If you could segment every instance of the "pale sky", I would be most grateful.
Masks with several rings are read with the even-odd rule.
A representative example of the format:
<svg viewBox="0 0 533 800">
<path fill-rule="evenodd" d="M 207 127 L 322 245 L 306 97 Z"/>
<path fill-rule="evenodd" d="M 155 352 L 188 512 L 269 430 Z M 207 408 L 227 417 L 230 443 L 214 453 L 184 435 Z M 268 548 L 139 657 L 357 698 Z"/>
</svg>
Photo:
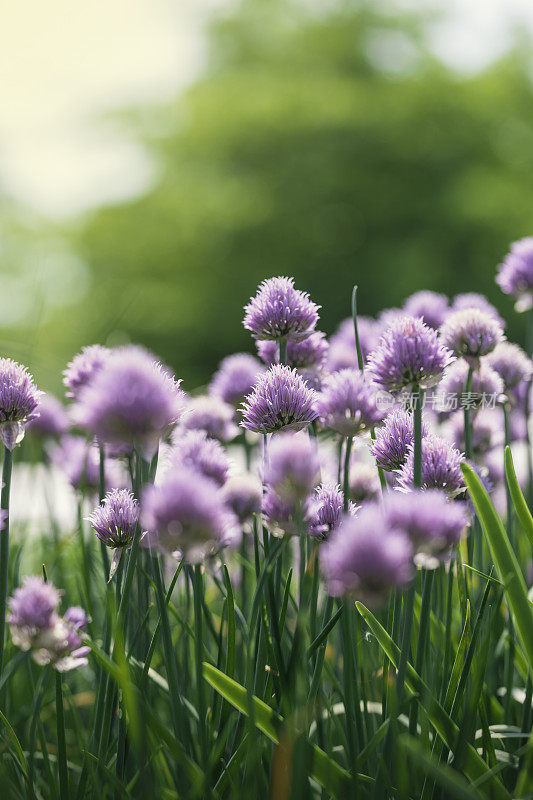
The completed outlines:
<svg viewBox="0 0 533 800">
<path fill-rule="evenodd" d="M 190 82 L 201 69 L 205 56 L 204 21 L 219 7 L 224 8 L 237 0 L 28 0 L 0 0 L 0 187 L 19 202 L 53 218 L 70 216 L 99 204 L 132 197 L 148 188 L 154 175 L 154 166 L 140 146 L 126 138 L 124 131 L 102 122 L 98 115 L 130 103 L 163 100 Z M 471 71 L 483 66 L 507 47 L 515 27 L 524 26 L 533 34 L 533 0 L 393 0 L 400 7 L 446 9 L 446 19 L 432 26 L 432 39 L 435 52 L 449 64 Z"/>
</svg>

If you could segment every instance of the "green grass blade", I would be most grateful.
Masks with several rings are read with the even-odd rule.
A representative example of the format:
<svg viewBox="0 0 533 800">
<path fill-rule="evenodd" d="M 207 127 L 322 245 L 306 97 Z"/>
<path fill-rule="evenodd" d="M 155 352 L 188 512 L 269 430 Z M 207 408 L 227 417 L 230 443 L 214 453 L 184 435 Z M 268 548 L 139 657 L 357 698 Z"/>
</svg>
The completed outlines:
<svg viewBox="0 0 533 800">
<path fill-rule="evenodd" d="M 523 575 L 501 520 L 478 476 L 469 465 L 463 464 L 462 469 L 465 480 L 490 548 L 492 556 L 504 587 L 505 594 L 513 617 L 518 635 L 531 670 L 533 670 L 533 610 L 527 596 L 527 590 Z"/>
<path fill-rule="evenodd" d="M 505 471 L 507 483 L 513 503 L 516 512 L 521 524 L 529 539 L 531 544 L 533 544 L 533 518 L 524 497 L 518 482 L 515 471 L 510 447 L 506 445 L 505 452 Z"/>
</svg>

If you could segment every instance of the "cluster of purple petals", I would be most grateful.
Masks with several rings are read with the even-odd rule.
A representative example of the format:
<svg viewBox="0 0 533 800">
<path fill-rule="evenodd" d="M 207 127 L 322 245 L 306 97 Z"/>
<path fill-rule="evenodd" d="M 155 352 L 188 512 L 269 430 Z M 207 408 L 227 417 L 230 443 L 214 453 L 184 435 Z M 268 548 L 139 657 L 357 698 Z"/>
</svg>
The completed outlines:
<svg viewBox="0 0 533 800">
<path fill-rule="evenodd" d="M 424 489 L 435 488 L 440 489 L 453 497 L 463 490 L 464 484 L 461 468 L 461 464 L 464 460 L 464 455 L 444 438 L 430 434 L 422 438 L 422 485 Z M 397 473 L 399 486 L 405 490 L 411 490 L 414 486 L 414 447 L 410 446 L 405 464 Z"/>
<path fill-rule="evenodd" d="M 139 505 L 133 494 L 126 489 L 113 489 L 105 495 L 102 503 L 89 515 L 89 520 L 98 538 L 107 546 L 113 548 L 123 548 L 131 545 L 139 519 L 140 510 Z"/>
<path fill-rule="evenodd" d="M 300 341 L 288 341 L 287 346 L 287 366 L 298 369 L 319 369 L 323 367 L 326 361 L 329 347 L 325 334 L 320 331 L 315 331 L 306 338 Z M 279 343 L 273 340 L 259 340 L 257 344 L 258 355 L 268 366 L 279 362 Z"/>
<path fill-rule="evenodd" d="M 109 349 L 101 345 L 95 344 L 83 348 L 72 360 L 67 366 L 63 373 L 63 383 L 67 389 L 66 396 L 70 398 L 77 398 L 80 392 L 94 377 L 102 368 L 105 364 L 111 353 Z"/>
<path fill-rule="evenodd" d="M 425 324 L 434 330 L 438 330 L 444 321 L 449 311 L 449 304 L 446 295 L 427 290 L 422 290 L 410 296 L 406 301 L 403 309 L 405 314 L 417 318 L 422 318 Z"/>
<path fill-rule="evenodd" d="M 497 344 L 495 348 L 487 357 L 488 364 L 501 376 L 506 391 L 512 390 L 521 383 L 530 379 L 533 373 L 533 362 L 517 344 L 505 341 Z"/>
<path fill-rule="evenodd" d="M 477 308 L 470 308 L 453 312 L 447 318 L 440 330 L 440 336 L 443 344 L 457 356 L 470 360 L 475 360 L 491 352 L 499 342 L 505 339 L 503 329 L 498 321 L 491 315 Z"/>
<path fill-rule="evenodd" d="M 142 499 L 141 523 L 146 534 L 142 541 L 146 545 L 152 546 L 164 553 L 178 554 L 193 563 L 201 561 L 226 545 L 235 543 L 238 532 L 235 519 L 224 502 L 222 495 L 214 482 L 195 471 L 182 467 L 177 467 L 166 475 L 159 485 L 146 487 Z"/>
<path fill-rule="evenodd" d="M 220 486 L 224 484 L 228 474 L 230 463 L 225 451 L 221 444 L 216 440 L 208 437 L 204 430 L 191 430 L 182 432 L 178 430 L 173 438 L 173 446 L 170 457 L 172 467 L 176 466 L 191 467 Z"/>
<path fill-rule="evenodd" d="M 255 339 L 263 339 L 296 341 L 306 338 L 314 329 L 318 320 L 318 312 L 320 307 L 311 301 L 307 293 L 294 288 L 294 279 L 285 277 L 275 277 L 263 281 L 260 285 L 257 293 L 245 308 L 244 327 L 251 332 Z"/>
<path fill-rule="evenodd" d="M 37 408 L 39 404 L 41 393 L 36 387 L 32 377 L 25 367 L 9 358 L 0 358 L 0 436 L 6 448 L 12 450 L 21 439 L 24 433 L 24 424 L 38 415 Z"/>
<path fill-rule="evenodd" d="M 172 376 L 149 352 L 138 346 L 126 346 L 113 351 L 106 360 L 104 364 L 79 393 L 75 414 L 77 422 L 100 441 L 108 443 L 130 443 L 142 447 L 153 448 L 159 440 L 180 417 L 184 410 L 185 396 L 177 381 Z"/>
<path fill-rule="evenodd" d="M 436 332 L 425 324 L 420 318 L 405 316 L 396 316 L 381 338 L 378 346 L 368 357 L 368 369 L 375 383 L 385 391 L 396 394 L 403 390 L 418 387 L 424 389 L 430 388 L 439 382 L 445 368 L 453 361 L 453 355 L 439 340 Z"/>
<path fill-rule="evenodd" d="M 222 489 L 222 496 L 226 505 L 239 521 L 242 524 L 250 522 L 254 514 L 260 512 L 262 505 L 263 491 L 260 481 L 254 476 L 247 473 L 240 475 L 229 476 Z"/>
<path fill-rule="evenodd" d="M 532 307 L 533 301 L 533 237 L 527 237 L 513 243 L 509 252 L 500 266 L 496 280 L 503 292 L 517 298 L 519 310 L 526 310 Z"/>
<path fill-rule="evenodd" d="M 246 399 L 243 405 L 241 426 L 254 432 L 264 434 L 270 433 L 283 429 L 297 431 L 306 428 L 318 415 L 316 408 L 316 392 L 308 387 L 305 381 L 296 371 L 287 366 L 278 364 L 273 366 L 259 378 L 252 392 Z"/>
<path fill-rule="evenodd" d="M 263 519 L 271 531 L 275 535 L 299 535 L 305 532 L 305 507 L 301 505 L 285 500 L 278 495 L 273 488 L 267 486 L 263 496 L 262 507 L 262 511 Z"/>
<path fill-rule="evenodd" d="M 503 421 L 501 411 L 497 409 L 482 409 L 470 418 L 472 438 L 472 451 L 475 456 L 481 456 L 495 446 L 503 444 Z M 449 439 L 459 447 L 464 449 L 464 417 L 463 412 L 459 410 L 450 416 L 448 423 Z"/>
<path fill-rule="evenodd" d="M 469 292 L 456 295 L 452 303 L 451 312 L 472 309 L 477 309 L 494 318 L 499 324 L 502 329 L 505 329 L 505 322 L 494 305 L 491 304 L 484 295 L 473 292 Z"/>
<path fill-rule="evenodd" d="M 322 564 L 327 581 L 329 593 L 334 596 L 346 595 L 375 606 L 383 602 L 391 590 L 403 588 L 411 579 L 413 572 L 412 564 L 413 552 L 412 544 L 404 532 L 389 525 L 379 504 L 374 502 L 361 508 L 356 516 L 345 516 L 338 527 L 331 535 L 321 551 Z"/>
<path fill-rule="evenodd" d="M 259 374 L 263 372 L 264 368 L 257 358 L 247 353 L 236 353 L 223 359 L 214 375 L 209 388 L 210 394 L 233 406 L 238 406 L 251 391 Z"/>
<path fill-rule="evenodd" d="M 44 438 L 56 438 L 61 436 L 69 430 L 70 426 L 70 420 L 67 411 L 59 399 L 52 395 L 44 392 L 40 398 L 38 415 L 31 419 L 27 425 L 27 432 L 31 431 L 32 435 Z"/>
<path fill-rule="evenodd" d="M 281 499 L 294 505 L 301 504 L 312 492 L 318 481 L 320 473 L 320 465 L 316 445 L 305 433 L 296 434 L 282 433 L 274 437 L 269 450 L 269 459 L 264 478 L 265 482 Z"/>
<path fill-rule="evenodd" d="M 469 522 L 469 517 L 461 503 L 450 501 L 445 493 L 437 489 L 415 489 L 410 493 L 388 492 L 385 502 L 385 517 L 391 528 L 405 533 L 411 542 L 417 563 L 434 567 L 438 565 L 439 560 L 449 556 L 451 549 L 459 542 L 464 531 Z"/>
<path fill-rule="evenodd" d="M 209 437 L 224 442 L 231 441 L 239 432 L 238 428 L 234 421 L 234 408 L 217 396 L 201 395 L 190 399 L 188 403 L 180 425 L 181 429 L 191 431 L 203 431 Z"/>
<path fill-rule="evenodd" d="M 332 484 L 322 484 L 316 488 L 315 493 L 307 508 L 306 518 L 309 533 L 317 538 L 324 539 L 328 537 L 332 531 L 336 530 L 340 524 L 343 517 L 344 499 L 344 494 L 338 485 Z M 356 506 L 350 502 L 348 513 L 353 516 L 356 512 Z"/>
<path fill-rule="evenodd" d="M 370 429 L 382 421 L 384 415 L 378 406 L 376 394 L 376 387 L 370 382 L 365 380 L 363 373 L 355 369 L 344 369 L 330 375 L 324 382 L 322 390 L 318 396 L 317 405 L 318 414 L 324 426 L 344 436 L 353 436 Z"/>
<path fill-rule="evenodd" d="M 470 409 L 475 410 L 485 403 L 485 405 L 492 403 L 492 398 L 498 399 L 504 390 L 504 383 L 497 371 L 491 367 L 488 357 L 479 360 L 472 375 L 470 394 L 468 399 Z M 469 368 L 467 361 L 461 359 L 454 362 L 446 371 L 437 393 L 441 398 L 452 397 L 457 399 L 456 407 L 460 407 L 462 398 L 465 391 Z M 441 409 L 446 410 L 445 406 Z"/>
<path fill-rule="evenodd" d="M 50 583 L 45 583 L 42 578 L 30 576 L 24 579 L 22 586 L 16 589 L 8 602 L 8 612 L 7 619 L 14 644 L 24 651 L 31 651 L 32 658 L 40 665 L 52 664 L 57 671 L 64 672 L 86 665 L 89 647 L 82 647 L 82 635 L 88 621 L 85 612 L 79 607 L 70 607 L 62 618 L 57 612 L 61 593 Z"/>
<path fill-rule="evenodd" d="M 100 475 L 100 455 L 98 447 L 93 443 L 88 443 L 83 436 L 64 435 L 57 443 L 52 443 L 47 449 L 50 462 L 64 473 L 72 487 L 79 491 L 98 492 Z M 114 459 L 106 458 L 104 466 L 105 482 L 106 490 L 118 487 L 125 488 L 128 484 L 127 477 L 121 465 Z"/>
<path fill-rule="evenodd" d="M 378 466 L 388 472 L 392 472 L 401 468 L 404 464 L 407 458 L 409 448 L 413 443 L 414 436 L 413 415 L 402 409 L 394 409 L 386 418 L 383 426 L 376 431 L 375 439 L 371 444 L 370 448 Z M 427 426 L 423 422 L 423 436 L 428 433 Z"/>
<path fill-rule="evenodd" d="M 329 371 L 334 372 L 346 368 L 353 368 L 358 366 L 353 318 L 349 317 L 344 320 L 330 339 L 330 343 L 327 362 Z M 376 346 L 383 326 L 372 318 L 364 316 L 358 316 L 358 331 L 359 343 L 364 360 Z"/>
</svg>

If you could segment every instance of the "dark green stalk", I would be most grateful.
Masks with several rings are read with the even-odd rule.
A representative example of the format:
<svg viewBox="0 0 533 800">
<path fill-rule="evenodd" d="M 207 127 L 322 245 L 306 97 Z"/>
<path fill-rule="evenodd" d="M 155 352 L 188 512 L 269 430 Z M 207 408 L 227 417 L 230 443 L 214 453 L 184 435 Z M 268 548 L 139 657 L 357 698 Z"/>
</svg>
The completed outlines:
<svg viewBox="0 0 533 800">
<path fill-rule="evenodd" d="M 65 732 L 64 709 L 63 701 L 62 680 L 62 674 L 56 671 L 55 676 L 56 702 L 57 747 L 58 745 L 57 758 L 59 781 L 59 790 L 60 800 L 68 800 L 69 796 L 67 759 Z"/>
<path fill-rule="evenodd" d="M 104 447 L 101 443 L 99 446 L 99 503 L 102 503 L 105 493 L 105 454 Z M 109 580 L 108 579 L 110 568 L 109 556 L 106 545 L 102 542 L 100 544 L 101 554 L 105 581 Z"/>
<path fill-rule="evenodd" d="M 364 372 L 364 362 L 358 333 L 357 314 L 357 295 L 358 287 L 356 284 L 353 288 L 351 302 L 352 316 L 354 324 L 355 338 L 359 371 Z"/>
<path fill-rule="evenodd" d="M 434 570 L 425 570 L 423 581 L 423 592 L 422 596 L 417 644 L 415 667 L 416 672 L 423 677 L 423 667 L 428 638 L 431 607 L 431 594 L 434 576 Z M 409 734 L 416 735 L 417 728 L 418 708 L 418 703 L 414 702 L 411 707 L 409 723 Z"/>
<path fill-rule="evenodd" d="M 195 656 L 197 691 L 198 704 L 199 728 L 200 750 L 202 758 L 202 768 L 206 773 L 208 770 L 209 753 L 208 746 L 207 726 L 206 715 L 207 711 L 206 706 L 205 687 L 203 675 L 203 630 L 202 607 L 203 579 L 200 565 L 195 565 L 193 579 L 194 609 L 195 635 Z"/>
<path fill-rule="evenodd" d="M 0 532 L 0 677 L 3 671 L 4 659 L 5 633 L 6 607 L 7 603 L 9 560 L 9 506 L 13 456 L 12 451 L 4 446 L 4 451 L 2 477 L 2 486 L 0 498 L 0 505 L 1 509 L 5 514 L 5 518 L 3 526 Z"/>
<path fill-rule="evenodd" d="M 414 405 L 413 415 L 414 435 L 414 467 L 413 476 L 414 486 L 418 488 L 422 486 L 422 413 L 424 394 L 423 390 L 419 388 L 413 393 Z"/>
<path fill-rule="evenodd" d="M 465 386 L 465 404 L 463 409 L 464 415 L 464 430 L 465 452 L 466 459 L 472 459 L 472 431 L 470 418 L 469 399 L 472 387 L 473 371 L 474 371 L 473 366 L 469 365 L 469 369 Z"/>
<path fill-rule="evenodd" d="M 348 436 L 346 439 L 346 444 L 344 460 L 343 487 L 344 499 L 344 511 L 347 512 L 349 507 L 350 497 L 349 472 L 350 472 L 350 460 L 353 438 Z"/>
<path fill-rule="evenodd" d="M 279 342 L 279 363 L 283 365 L 287 365 L 287 342 L 286 338 L 282 338 Z"/>
</svg>

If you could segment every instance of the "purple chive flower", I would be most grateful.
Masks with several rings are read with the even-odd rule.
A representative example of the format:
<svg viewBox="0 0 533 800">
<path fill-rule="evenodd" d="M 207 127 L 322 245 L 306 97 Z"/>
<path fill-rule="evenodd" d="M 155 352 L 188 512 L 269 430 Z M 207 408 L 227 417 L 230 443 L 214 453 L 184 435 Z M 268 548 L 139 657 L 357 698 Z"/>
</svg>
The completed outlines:
<svg viewBox="0 0 533 800">
<path fill-rule="evenodd" d="M 218 441 L 208 437 L 203 430 L 191 430 L 183 432 L 177 431 L 173 439 L 173 447 L 171 453 L 171 461 L 173 466 L 180 466 L 193 469 L 212 480 L 220 487 L 225 483 L 229 469 L 230 463 L 225 451 Z"/>
<path fill-rule="evenodd" d="M 453 355 L 439 340 L 436 332 L 423 323 L 422 319 L 406 316 L 396 318 L 382 336 L 378 346 L 368 358 L 368 369 L 376 384 L 384 390 L 393 394 L 416 388 L 427 389 L 437 384 L 440 380 L 444 370 L 453 360 Z"/>
<path fill-rule="evenodd" d="M 240 405 L 253 388 L 257 378 L 265 369 L 257 358 L 247 353 L 236 353 L 223 359 L 210 384 L 210 394 L 233 406 Z"/>
<path fill-rule="evenodd" d="M 503 442 L 503 422 L 501 418 L 501 411 L 493 409 L 482 409 L 476 414 L 471 417 L 472 451 L 475 456 L 481 456 L 494 446 Z M 464 438 L 464 416 L 462 411 L 457 411 L 449 417 L 449 434 L 447 438 L 459 448 L 464 449 L 465 445 Z"/>
<path fill-rule="evenodd" d="M 103 501 L 91 514 L 88 518 L 98 538 L 107 546 L 111 548 L 125 548 L 131 545 L 139 518 L 140 511 L 138 503 L 131 492 L 125 489 L 113 489 L 105 495 Z"/>
<path fill-rule="evenodd" d="M 222 496 L 226 505 L 239 521 L 242 525 L 248 522 L 252 519 L 254 513 L 261 511 L 263 492 L 260 481 L 253 475 L 246 473 L 245 474 L 232 476 L 225 483 L 222 490 Z"/>
<path fill-rule="evenodd" d="M 386 471 L 392 472 L 402 467 L 406 460 L 409 448 L 414 439 L 413 415 L 402 409 L 394 409 L 386 418 L 382 427 L 376 431 L 376 437 L 369 447 L 376 461 L 377 465 Z M 427 427 L 423 422 L 422 435 L 428 434 Z"/>
<path fill-rule="evenodd" d="M 464 486 L 461 465 L 464 460 L 464 455 L 443 438 L 430 433 L 422 439 L 422 487 L 426 489 L 435 488 L 443 490 L 449 495 L 453 497 L 463 490 Z M 414 477 L 414 449 L 411 445 L 405 464 L 397 473 L 399 486 L 405 490 L 413 489 Z"/>
<path fill-rule="evenodd" d="M 376 396 L 376 389 L 371 382 L 366 381 L 362 373 L 355 369 L 344 369 L 332 374 L 326 378 L 321 392 L 318 396 L 317 409 L 323 425 L 345 436 L 353 436 L 372 428 L 383 419 L 384 413 L 378 408 Z"/>
<path fill-rule="evenodd" d="M 305 532 L 305 513 L 306 509 L 301 505 L 284 500 L 276 493 L 272 487 L 267 487 L 263 499 L 262 507 L 263 519 L 273 534 L 279 536 L 284 534 L 295 535 Z"/>
<path fill-rule="evenodd" d="M 32 657 L 40 666 L 52 663 L 56 671 L 65 672 L 87 664 L 88 647 L 81 647 L 82 641 L 81 635 L 87 623 L 87 618 L 83 610 L 77 607 L 70 608 L 62 618 L 56 613 L 61 593 L 50 583 L 45 583 L 40 577 L 25 577 L 22 587 L 17 588 L 8 602 L 9 611 L 7 619 L 14 644 L 24 651 L 31 651 Z"/>
<path fill-rule="evenodd" d="M 297 341 L 304 339 L 312 333 L 318 320 L 318 312 L 320 307 L 311 301 L 308 294 L 294 288 L 294 278 L 276 277 L 263 281 L 260 285 L 257 293 L 245 308 L 244 327 L 252 332 L 254 339 L 263 339 Z"/>
<path fill-rule="evenodd" d="M 385 517 L 391 528 L 404 532 L 412 543 L 416 563 L 431 568 L 436 568 L 441 560 L 449 555 L 451 548 L 458 543 L 469 520 L 462 504 L 449 501 L 445 493 L 437 489 L 420 490 L 416 489 L 405 494 L 398 492 L 389 492 L 385 501 Z"/>
<path fill-rule="evenodd" d="M 378 473 L 376 467 L 362 462 L 350 463 L 349 476 L 350 495 L 354 502 L 358 504 L 370 500 L 374 499 L 380 494 L 380 483 Z"/>
<path fill-rule="evenodd" d="M 452 303 L 451 312 L 475 308 L 484 312 L 495 319 L 500 325 L 503 330 L 506 324 L 494 305 L 490 303 L 486 297 L 479 293 L 469 292 L 456 295 Z"/>
<path fill-rule="evenodd" d="M 313 331 L 306 339 L 299 341 L 291 341 L 287 343 L 287 363 L 290 367 L 298 369 L 321 369 L 325 363 L 328 351 L 328 343 L 325 334 L 320 331 Z M 259 340 L 257 344 L 258 353 L 261 359 L 269 366 L 279 362 L 279 343 L 273 340 Z"/>
<path fill-rule="evenodd" d="M 271 433 L 282 429 L 296 431 L 306 428 L 318 415 L 316 408 L 316 392 L 308 387 L 296 370 L 284 365 L 273 365 L 267 372 L 260 376 L 252 392 L 245 400 L 242 410 L 243 418 L 241 425 L 248 430 L 264 434 Z"/>
<path fill-rule="evenodd" d="M 147 351 L 137 346 L 127 346 L 114 350 L 104 365 L 80 392 L 76 410 L 76 420 L 101 441 L 111 443 L 127 443 L 152 450 L 158 441 L 179 418 L 183 412 L 185 395 L 169 372 Z"/>
<path fill-rule="evenodd" d="M 500 266 L 496 281 L 504 293 L 512 296 L 517 300 L 516 309 L 524 312 L 533 306 L 533 237 L 527 237 L 512 243 L 510 251 Z"/>
<path fill-rule="evenodd" d="M 485 312 L 475 308 L 471 308 L 454 312 L 448 316 L 440 330 L 440 336 L 443 344 L 453 352 L 456 356 L 465 358 L 469 363 L 476 364 L 481 356 L 486 355 L 494 349 L 497 344 L 505 338 L 502 328 L 498 321 Z"/>
<path fill-rule="evenodd" d="M 527 356 L 523 350 L 516 344 L 505 341 L 499 343 L 491 353 L 487 355 L 487 363 L 501 376 L 506 391 L 513 390 L 521 383 L 530 379 L 533 372 L 533 362 Z"/>
<path fill-rule="evenodd" d="M 468 363 L 464 360 L 455 361 L 446 371 L 438 390 L 437 397 L 441 411 L 454 411 L 464 403 L 468 403 L 468 408 L 474 411 L 485 405 L 494 405 L 504 390 L 504 385 L 500 376 L 489 364 L 488 359 L 484 358 L 479 361 L 478 367 L 473 373 L 470 393 L 467 397 L 465 390 L 469 367 Z"/>
<path fill-rule="evenodd" d="M 61 436 L 69 430 L 70 426 L 70 420 L 66 410 L 62 403 L 54 396 L 47 393 L 43 393 L 39 402 L 39 410 L 38 415 L 29 421 L 26 427 L 27 432 L 31 430 L 32 435 L 44 438 L 56 438 Z"/>
<path fill-rule="evenodd" d="M 94 377 L 102 368 L 105 364 L 111 353 L 109 349 L 101 345 L 95 344 L 83 348 L 72 360 L 67 366 L 63 373 L 63 383 L 67 389 L 66 396 L 70 398 L 78 398 L 80 392 Z"/>
<path fill-rule="evenodd" d="M 320 465 L 315 444 L 309 438 L 306 434 L 299 434 L 283 433 L 274 438 L 271 445 L 269 455 L 269 462 L 265 476 L 265 481 L 283 501 L 296 505 L 300 504 L 309 496 L 316 484 L 320 473 Z"/>
<path fill-rule="evenodd" d="M 9 358 L 0 358 L 0 437 L 6 448 L 12 450 L 23 437 L 25 423 L 37 416 L 41 393 L 36 387 L 32 377 L 25 367 Z"/>
<path fill-rule="evenodd" d="M 323 539 L 327 538 L 331 532 L 339 526 L 343 517 L 344 495 L 339 486 L 331 483 L 332 484 L 323 484 L 316 488 L 315 495 L 312 499 L 308 507 L 306 516 L 309 533 L 314 536 Z M 356 511 L 356 507 L 353 503 L 349 503 L 349 515 L 355 515 Z"/>
<path fill-rule="evenodd" d="M 224 546 L 235 543 L 238 532 L 235 519 L 224 504 L 222 496 L 214 482 L 198 473 L 184 467 L 178 467 L 166 475 L 160 485 L 147 487 L 144 492 L 141 504 L 141 517 L 143 529 L 147 531 L 142 543 L 155 547 L 165 553 L 178 553 L 192 563 L 201 561 Z"/>
<path fill-rule="evenodd" d="M 353 318 L 349 317 L 342 321 L 337 330 L 330 339 L 327 363 L 330 373 L 346 368 L 353 368 L 358 366 Z M 371 317 L 358 316 L 358 335 L 362 354 L 365 359 L 378 343 L 381 329 L 381 325 Z"/>
<path fill-rule="evenodd" d="M 328 586 L 329 593 L 334 596 L 346 595 L 373 605 L 383 602 L 391 590 L 404 587 L 411 580 L 413 550 L 409 538 L 401 531 L 389 526 L 378 503 L 371 503 L 361 509 L 357 515 L 344 517 L 339 526 L 331 535 L 322 550 L 322 563 Z"/>
<path fill-rule="evenodd" d="M 94 444 L 88 444 L 84 437 L 67 435 L 61 438 L 59 442 L 51 445 L 47 450 L 51 463 L 63 472 L 74 489 L 93 493 L 99 490 L 99 481 L 100 457 L 98 447 Z M 105 458 L 105 477 L 107 489 L 127 487 L 127 478 L 118 462 L 109 458 Z"/>
<path fill-rule="evenodd" d="M 418 318 L 422 318 L 425 324 L 432 329 L 438 330 L 444 321 L 449 310 L 448 301 L 446 295 L 426 290 L 422 290 L 410 296 L 406 301 L 404 305 L 404 311 L 407 315 Z"/>
<path fill-rule="evenodd" d="M 190 399 L 182 418 L 180 427 L 185 430 L 193 430 L 205 432 L 207 436 L 224 442 L 232 440 L 239 432 L 238 428 L 234 421 L 234 408 L 216 396 L 202 395 Z"/>
</svg>

